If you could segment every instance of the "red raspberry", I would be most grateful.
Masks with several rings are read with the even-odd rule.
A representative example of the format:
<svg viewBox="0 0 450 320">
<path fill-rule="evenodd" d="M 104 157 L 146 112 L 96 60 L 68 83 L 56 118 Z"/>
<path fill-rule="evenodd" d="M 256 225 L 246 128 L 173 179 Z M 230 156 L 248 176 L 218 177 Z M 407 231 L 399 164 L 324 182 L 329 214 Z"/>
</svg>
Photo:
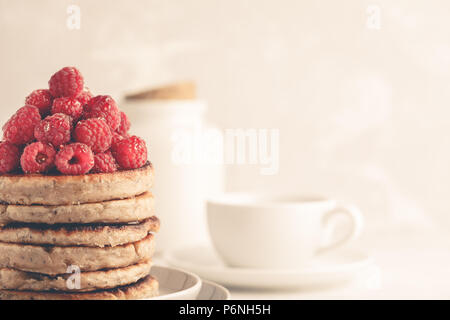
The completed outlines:
<svg viewBox="0 0 450 320">
<path fill-rule="evenodd" d="M 76 68 L 72 67 L 65 67 L 54 74 L 49 81 L 49 90 L 53 97 L 76 97 L 80 94 L 84 87 L 84 81 L 82 76 L 80 72 Z"/>
<path fill-rule="evenodd" d="M 41 118 L 38 107 L 27 105 L 18 110 L 8 121 L 3 127 L 3 135 L 5 140 L 17 145 L 21 145 L 26 144 L 34 140 L 34 132 L 35 128 L 41 120 Z"/>
<path fill-rule="evenodd" d="M 136 136 L 131 136 L 131 137 L 123 139 L 112 146 L 112 153 L 117 162 L 121 168 L 126 169 L 134 169 L 142 167 L 147 161 L 147 150 L 146 145 L 144 140 Z"/>
<path fill-rule="evenodd" d="M 120 112 L 115 101 L 109 96 L 97 96 L 92 98 L 89 102 L 85 107 L 84 119 L 95 118 L 102 118 L 106 120 L 112 131 L 116 131 L 120 124 Z"/>
<path fill-rule="evenodd" d="M 126 137 L 124 137 L 118 133 L 117 132 L 113 132 L 112 134 L 112 138 L 111 145 L 112 146 L 118 142 L 124 139 Z"/>
<path fill-rule="evenodd" d="M 110 151 L 108 151 L 108 152 L 96 154 L 94 157 L 95 164 L 92 170 L 93 173 L 110 173 L 114 172 L 118 170 L 118 166 L 116 161 L 112 155 Z"/>
<path fill-rule="evenodd" d="M 55 164 L 57 168 L 61 173 L 71 175 L 77 175 L 84 174 L 90 171 L 94 165 L 94 155 L 91 150 L 87 145 L 80 143 L 73 143 L 63 147 L 63 149 L 58 152 L 55 158 Z"/>
<path fill-rule="evenodd" d="M 34 131 L 34 135 L 37 140 L 43 143 L 51 143 L 54 147 L 58 147 L 70 141 L 71 137 L 72 121 L 71 117 L 61 113 L 57 113 L 47 117 L 39 123 L 36 127 Z"/>
<path fill-rule="evenodd" d="M 108 125 L 105 120 L 98 118 L 93 118 L 78 122 L 76 127 L 74 131 L 74 140 L 78 142 L 84 143 L 90 147 L 94 153 L 101 153 L 109 149 L 111 145 L 112 138 L 112 134 L 110 129 Z"/>
<path fill-rule="evenodd" d="M 120 114 L 121 119 L 120 124 L 117 130 L 118 133 L 123 136 L 127 135 L 128 132 L 131 126 L 131 123 L 128 117 L 125 113 L 121 111 Z"/>
<path fill-rule="evenodd" d="M 69 116 L 76 122 L 81 116 L 83 112 L 83 108 L 81 103 L 76 99 L 75 98 L 61 97 L 63 98 L 58 98 L 54 100 L 53 105 L 51 111 L 52 114 L 61 113 L 65 114 Z"/>
<path fill-rule="evenodd" d="M 54 163 L 56 152 L 52 146 L 40 142 L 36 142 L 27 146 L 24 150 L 20 160 L 21 166 L 25 173 L 37 173 L 46 172 L 54 166 Z"/>
<path fill-rule="evenodd" d="M 18 168 L 19 164 L 20 154 L 19 148 L 15 145 L 9 142 L 5 141 L 1 142 L 0 143 L 0 173 L 3 174 L 10 172 Z"/>
<path fill-rule="evenodd" d="M 53 98 L 49 90 L 45 89 L 34 90 L 30 95 L 27 96 L 25 101 L 26 105 L 32 105 L 38 108 L 42 116 L 45 116 L 50 113 L 50 111 L 52 104 Z"/>
<path fill-rule="evenodd" d="M 80 102 L 82 106 L 86 105 L 90 101 L 93 96 L 91 92 L 88 90 L 84 90 L 77 96 L 77 100 L 80 101 Z"/>
</svg>

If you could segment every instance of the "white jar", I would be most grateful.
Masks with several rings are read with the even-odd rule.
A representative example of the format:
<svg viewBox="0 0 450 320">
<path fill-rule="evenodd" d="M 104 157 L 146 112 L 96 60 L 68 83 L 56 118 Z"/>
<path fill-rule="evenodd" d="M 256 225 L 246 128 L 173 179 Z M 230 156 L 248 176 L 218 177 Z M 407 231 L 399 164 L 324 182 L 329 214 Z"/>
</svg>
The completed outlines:
<svg viewBox="0 0 450 320">
<path fill-rule="evenodd" d="M 122 107 L 129 117 L 132 124 L 130 132 L 145 139 L 147 143 L 149 154 L 149 159 L 153 164 L 155 172 L 155 182 L 152 191 L 155 197 L 155 212 L 161 221 L 161 229 L 157 236 L 157 251 L 164 251 L 192 244 L 204 243 L 208 241 L 205 213 L 205 199 L 213 194 L 223 191 L 223 166 L 219 164 L 209 164 L 199 160 L 195 156 L 202 146 L 195 142 L 200 134 L 206 130 L 215 130 L 204 123 L 205 103 L 197 100 L 127 100 L 122 103 Z"/>
</svg>

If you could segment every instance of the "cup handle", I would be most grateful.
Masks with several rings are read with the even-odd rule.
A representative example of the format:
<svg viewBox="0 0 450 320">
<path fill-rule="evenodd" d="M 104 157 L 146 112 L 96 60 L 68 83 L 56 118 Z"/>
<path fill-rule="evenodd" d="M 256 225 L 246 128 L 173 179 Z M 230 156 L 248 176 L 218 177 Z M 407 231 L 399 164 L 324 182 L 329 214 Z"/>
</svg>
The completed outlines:
<svg viewBox="0 0 450 320">
<path fill-rule="evenodd" d="M 339 206 L 324 215 L 322 219 L 322 224 L 325 229 L 325 238 L 322 244 L 317 251 L 318 254 L 340 247 L 345 244 L 359 237 L 362 231 L 364 223 L 362 214 L 357 207 L 352 205 L 346 206 Z M 350 229 L 347 234 L 338 239 L 330 240 L 331 235 L 336 227 L 336 223 L 335 217 L 344 215 L 348 217 L 351 224 Z"/>
</svg>

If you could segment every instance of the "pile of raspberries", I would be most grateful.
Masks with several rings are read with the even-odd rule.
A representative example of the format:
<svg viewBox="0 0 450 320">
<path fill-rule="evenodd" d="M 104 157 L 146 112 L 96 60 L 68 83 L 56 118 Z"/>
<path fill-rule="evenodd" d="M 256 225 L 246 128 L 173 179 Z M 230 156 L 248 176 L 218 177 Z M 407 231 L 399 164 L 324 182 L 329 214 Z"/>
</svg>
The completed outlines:
<svg viewBox="0 0 450 320">
<path fill-rule="evenodd" d="M 83 76 L 75 67 L 65 67 L 54 74 L 49 81 L 49 89 L 34 90 L 25 100 L 25 105 L 16 112 L 3 127 L 3 140 L 0 144 L 0 173 L 20 172 L 29 173 L 50 173 L 56 170 L 63 174 L 70 175 L 77 175 L 89 173 L 110 173 L 119 170 L 126 170 L 139 168 L 145 165 L 147 161 L 147 148 L 144 140 L 136 136 L 130 136 L 128 132 L 131 124 L 126 114 L 119 109 L 115 101 L 108 95 L 93 96 L 91 92 L 85 88 Z"/>
</svg>

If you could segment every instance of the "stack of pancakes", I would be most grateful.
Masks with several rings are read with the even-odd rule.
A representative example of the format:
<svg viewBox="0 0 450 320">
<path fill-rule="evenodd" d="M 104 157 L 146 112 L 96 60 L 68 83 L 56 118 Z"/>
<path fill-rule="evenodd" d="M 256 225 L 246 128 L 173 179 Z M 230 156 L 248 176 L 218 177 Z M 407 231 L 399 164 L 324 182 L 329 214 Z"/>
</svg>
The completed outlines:
<svg viewBox="0 0 450 320">
<path fill-rule="evenodd" d="M 137 299 L 155 296 L 158 291 L 158 282 L 149 275 L 151 266 L 151 258 L 154 251 L 154 232 L 159 230 L 159 220 L 154 216 L 153 197 L 149 190 L 153 181 L 153 167 L 149 164 L 139 169 L 111 173 L 91 174 L 77 176 L 49 175 L 0 175 L 0 262 L 0 299 Z"/>
</svg>

